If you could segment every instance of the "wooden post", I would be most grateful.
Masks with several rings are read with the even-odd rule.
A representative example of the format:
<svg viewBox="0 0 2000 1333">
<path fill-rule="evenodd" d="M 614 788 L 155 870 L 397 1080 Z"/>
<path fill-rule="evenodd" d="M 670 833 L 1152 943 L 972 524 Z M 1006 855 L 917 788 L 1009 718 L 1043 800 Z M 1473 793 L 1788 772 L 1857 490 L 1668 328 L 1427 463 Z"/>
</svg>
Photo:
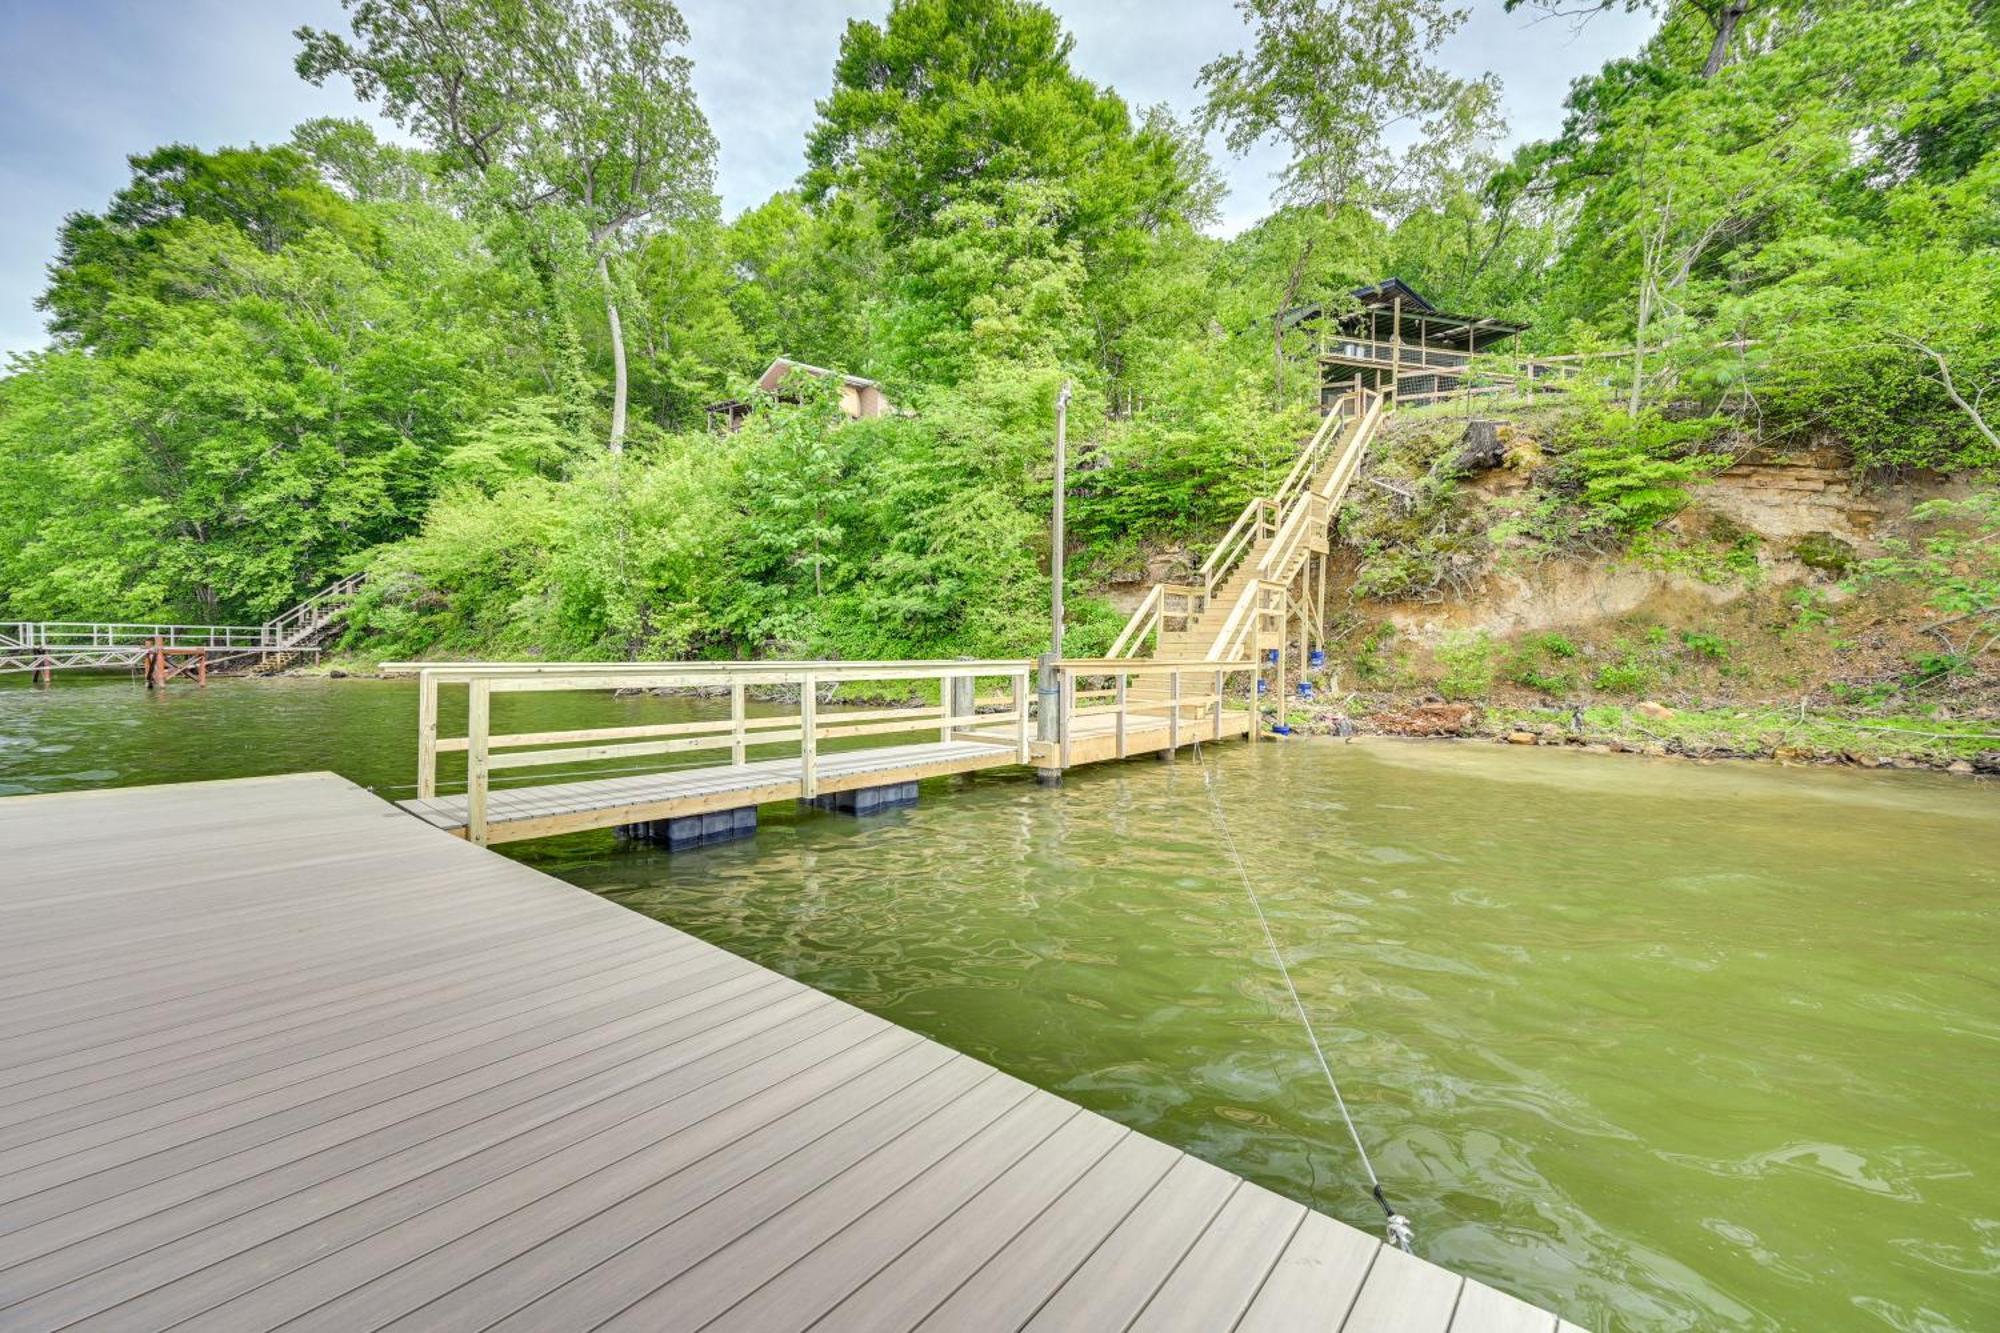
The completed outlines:
<svg viewBox="0 0 2000 1333">
<path fill-rule="evenodd" d="M 746 687 L 741 680 L 732 683 L 730 688 L 731 706 L 731 765 L 739 767 L 746 763 Z"/>
<path fill-rule="evenodd" d="M 800 705 L 801 745 L 801 796 L 809 800 L 817 796 L 816 765 L 817 738 L 816 733 L 816 682 L 812 673 L 806 672 L 802 679 Z"/>
<path fill-rule="evenodd" d="M 1115 676 L 1116 710 L 1114 722 L 1115 746 L 1115 756 L 1121 760 L 1127 757 L 1127 673 L 1121 670 Z"/>
<path fill-rule="evenodd" d="M 1219 669 L 1214 672 L 1210 707 L 1213 713 L 1212 738 L 1218 742 L 1223 738 L 1222 714 L 1222 703 L 1224 683 L 1224 672 Z"/>
<path fill-rule="evenodd" d="M 437 744 L 438 736 L 438 682 L 431 671 L 421 671 L 419 675 L 419 739 L 417 795 L 419 799 L 433 799 L 436 795 Z"/>
<path fill-rule="evenodd" d="M 1176 753 L 1180 745 L 1181 697 L 1181 673 L 1177 668 L 1169 673 L 1169 699 L 1170 703 L 1169 754 Z"/>
<path fill-rule="evenodd" d="M 198 686 L 206 686 L 206 665 L 207 649 L 201 649 L 196 652 L 196 676 Z"/>
<path fill-rule="evenodd" d="M 468 686 L 467 775 L 467 836 L 469 841 L 482 846 L 487 845 L 487 806 L 489 775 L 489 748 L 491 681 L 474 679 Z"/>
<path fill-rule="evenodd" d="M 1258 669 L 1254 668 L 1249 672 L 1248 693 L 1248 720 L 1247 741 L 1253 745 L 1257 742 L 1259 729 L 1258 702 L 1256 686 L 1260 676 Z"/>
<path fill-rule="evenodd" d="M 1399 295 L 1394 301 L 1392 323 L 1392 373 L 1390 383 L 1392 397 L 1400 398 L 1400 385 L 1401 345 L 1400 330 L 1402 301 Z"/>
<path fill-rule="evenodd" d="M 1286 676 L 1289 642 L 1290 617 L 1288 600 L 1281 600 L 1279 609 L 1278 656 L 1274 692 L 1278 725 L 1285 725 L 1287 714 L 1286 688 Z"/>
<path fill-rule="evenodd" d="M 1075 674 L 1065 668 L 1059 674 L 1059 711 L 1058 722 L 1060 767 L 1065 770 L 1070 766 L 1071 758 L 1070 734 L 1075 707 Z"/>
<path fill-rule="evenodd" d="M 1017 672 L 1011 677 L 1013 710 L 1015 714 L 1017 757 L 1021 764 L 1028 764 L 1032 756 L 1029 736 L 1028 717 L 1028 678 L 1025 669 Z"/>
</svg>

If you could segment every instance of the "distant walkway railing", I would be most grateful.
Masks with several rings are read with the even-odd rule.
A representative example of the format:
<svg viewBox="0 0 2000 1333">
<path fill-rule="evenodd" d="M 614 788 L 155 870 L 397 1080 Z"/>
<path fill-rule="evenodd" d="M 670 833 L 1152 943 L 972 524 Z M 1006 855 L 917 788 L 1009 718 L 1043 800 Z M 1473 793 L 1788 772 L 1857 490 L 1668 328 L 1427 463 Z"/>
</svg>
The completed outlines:
<svg viewBox="0 0 2000 1333">
<path fill-rule="evenodd" d="M 348 609 L 366 576 L 357 573 L 335 583 L 269 621 L 259 625 L 180 624 L 157 622 L 31 621 L 0 622 L 0 671 L 32 671 L 43 677 L 55 669 L 133 666 L 166 654 L 269 657 L 318 651 L 307 642 Z"/>
<path fill-rule="evenodd" d="M 273 645 L 266 626 L 169 624 L 153 622 L 60 622 L 0 622 L 0 649 L 22 651 L 45 650 L 53 652 L 100 649 L 141 649 L 157 645 L 171 648 L 254 649 Z"/>
</svg>

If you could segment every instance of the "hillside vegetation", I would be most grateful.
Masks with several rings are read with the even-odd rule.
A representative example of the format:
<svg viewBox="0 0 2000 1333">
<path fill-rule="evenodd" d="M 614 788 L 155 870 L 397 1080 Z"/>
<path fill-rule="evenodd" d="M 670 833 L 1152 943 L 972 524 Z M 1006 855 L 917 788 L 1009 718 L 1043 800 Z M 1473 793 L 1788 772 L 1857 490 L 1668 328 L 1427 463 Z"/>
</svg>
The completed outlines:
<svg viewBox="0 0 2000 1333">
<path fill-rule="evenodd" d="M 1750 450 L 1832 448 L 1875 477 L 1953 473 L 1970 487 L 1902 546 L 1867 551 L 1838 577 L 1901 587 L 1950 643 L 1933 674 L 1976 672 L 1992 646 L 2000 317 L 2000 19 L 1961 0 L 1665 5 L 1646 45 L 1573 87 L 1562 134 L 1498 159 L 1495 85 L 1446 76 L 1429 55 L 1463 16 L 1433 2 L 1247 0 L 1218 36 L 1192 124 L 1080 77 L 1059 15 L 1026 0 L 896 0 L 885 20 L 847 26 L 795 187 L 725 221 L 713 190 L 714 143 L 689 84 L 684 23 L 667 0 L 370 0 L 348 4 L 351 33 L 300 32 L 300 75 L 352 84 L 420 145 L 387 145 L 357 122 L 313 121 L 272 146 L 135 145 L 128 185 L 62 227 L 42 302 L 54 342 L 0 379 L 0 617 L 260 619 L 347 571 L 371 573 L 349 643 L 374 653 L 595 656 L 1017 654 L 1043 646 L 1053 399 L 1072 380 L 1072 648 L 1107 642 L 1119 616 L 1091 591 L 1164 545 L 1209 541 L 1251 493 L 1271 485 L 1314 420 L 1310 348 L 1273 313 L 1396 274 L 1443 307 L 1529 322 L 1528 352 L 1606 352 L 1540 433 L 1545 466 L 1497 525 L 1410 444 L 1374 464 L 1409 500 L 1376 487 L 1347 519 L 1351 644 L 1377 632 L 1387 602 L 1470 597 L 1496 553 L 1702 560 L 1729 574 L 1730 546 L 1672 527 L 1694 485 Z M 702 405 L 739 394 L 776 354 L 879 379 L 901 413 L 847 424 L 829 396 L 760 404 L 740 434 L 710 434 Z M 1289 155 L 1278 208 L 1236 237 L 1215 238 L 1220 188 L 1201 130 L 1238 149 L 1275 138 Z M 1598 684 L 1623 661 L 1520 660 L 1508 645 L 1494 676 Z M 1389 146 L 1396 123 L 1423 127 L 1408 152 Z"/>
</svg>

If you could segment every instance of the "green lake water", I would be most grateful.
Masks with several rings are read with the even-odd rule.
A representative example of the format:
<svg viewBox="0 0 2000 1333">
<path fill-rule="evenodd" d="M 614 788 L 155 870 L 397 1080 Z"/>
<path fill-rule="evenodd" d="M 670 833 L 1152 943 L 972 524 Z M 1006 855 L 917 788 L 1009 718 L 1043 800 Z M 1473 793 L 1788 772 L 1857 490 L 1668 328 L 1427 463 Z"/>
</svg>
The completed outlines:
<svg viewBox="0 0 2000 1333">
<path fill-rule="evenodd" d="M 1007 773 L 927 783 L 920 807 L 867 821 L 766 807 L 756 840 L 672 856 L 596 833 L 507 848 L 509 854 L 872 1010 L 1374 1232 L 1381 1222 L 1217 830 L 1232 832 L 1392 1199 L 1415 1221 L 1418 1253 L 1602 1329 L 2000 1330 L 2000 789 L 1935 775 L 1709 766 L 1484 745 L 1294 742 L 1086 769 L 1054 792 Z M 328 768 L 396 797 L 413 781 L 415 693 L 405 682 L 231 681 L 152 696 L 120 680 L 0 690 L 0 794 Z M 506 722 L 609 724 L 689 715 L 681 700 L 526 695 Z"/>
</svg>

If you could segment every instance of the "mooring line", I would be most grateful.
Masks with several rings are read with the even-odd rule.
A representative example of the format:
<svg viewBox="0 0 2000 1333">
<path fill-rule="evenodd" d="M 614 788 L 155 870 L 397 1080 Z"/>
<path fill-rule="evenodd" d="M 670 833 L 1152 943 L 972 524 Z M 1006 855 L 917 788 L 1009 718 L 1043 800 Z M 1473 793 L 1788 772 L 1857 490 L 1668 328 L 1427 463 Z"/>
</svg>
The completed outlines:
<svg viewBox="0 0 2000 1333">
<path fill-rule="evenodd" d="M 1268 947 L 1277 965 L 1301 1024 L 1324 1075 L 1370 1183 L 1370 1193 L 1386 1215 L 1386 1239 L 1407 1253 L 1412 1253 L 1413 1229 L 1408 1219 L 1396 1211 L 1387 1198 L 1369 1154 L 1355 1124 L 1269 922 L 1236 843 L 1214 787 L 1208 765 L 1203 761 L 1201 767 L 1214 823 L 1225 844 L 1254 911 Z"/>
</svg>

